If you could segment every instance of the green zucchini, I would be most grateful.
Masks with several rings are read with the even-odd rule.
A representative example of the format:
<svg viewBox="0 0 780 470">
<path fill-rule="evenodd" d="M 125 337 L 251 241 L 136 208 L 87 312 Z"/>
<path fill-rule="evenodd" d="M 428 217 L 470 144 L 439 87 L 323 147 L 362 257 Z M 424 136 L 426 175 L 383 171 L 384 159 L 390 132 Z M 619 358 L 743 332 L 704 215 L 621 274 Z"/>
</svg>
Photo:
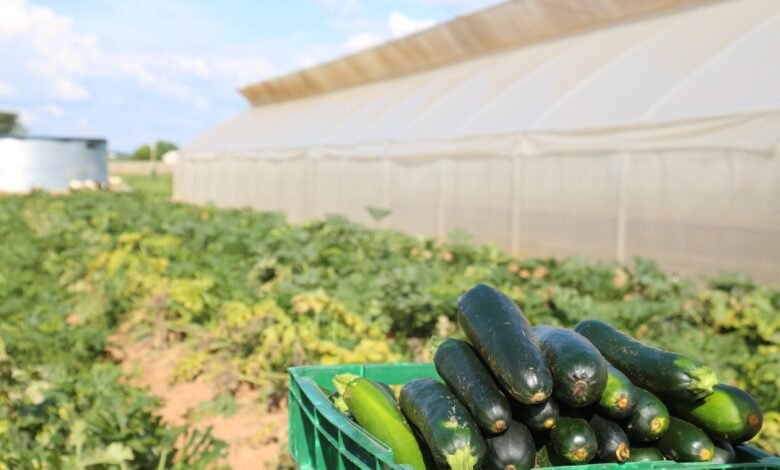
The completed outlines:
<svg viewBox="0 0 780 470">
<path fill-rule="evenodd" d="M 683 420 L 672 416 L 668 430 L 658 441 L 657 446 L 668 459 L 683 462 L 697 462 L 712 461 L 714 454 L 714 446 L 713 442 L 705 432 L 696 426 Z"/>
<path fill-rule="evenodd" d="M 526 426 L 516 421 L 509 421 L 507 430 L 502 434 L 485 437 L 486 449 L 485 460 L 483 466 L 484 470 L 510 470 L 529 469 L 533 467 L 535 458 L 535 444 L 532 435 Z"/>
<path fill-rule="evenodd" d="M 655 447 L 640 447 L 632 446 L 631 448 L 630 455 L 628 461 L 630 462 L 661 461 L 665 460 L 663 454 Z"/>
<path fill-rule="evenodd" d="M 490 373 L 470 345 L 463 340 L 455 339 L 447 339 L 438 348 L 434 356 L 434 362 L 436 370 L 449 388 L 468 409 L 471 415 L 479 426 L 488 432 L 495 433 L 504 431 L 512 417 L 510 405 L 507 399 L 495 383 Z"/>
<path fill-rule="evenodd" d="M 426 469 L 433 469 L 437 468 L 437 466 L 433 454 L 428 446 L 419 430 L 415 427 L 411 426 L 415 436 L 418 445 L 421 451 Z"/>
<path fill-rule="evenodd" d="M 660 438 L 667 430 L 669 426 L 669 413 L 667 408 L 661 400 L 651 393 L 641 388 L 636 387 L 637 404 L 633 413 L 625 423 L 625 429 L 629 438 L 632 440 L 640 442 L 653 442 Z"/>
<path fill-rule="evenodd" d="M 642 387 L 658 395 L 678 401 L 686 401 L 693 402 L 712 393 L 713 386 L 717 383 L 717 377 L 714 371 L 694 359 L 675 353 L 662 350 L 645 345 L 608 324 L 597 320 L 586 320 L 577 324 L 574 329 L 596 346 L 606 360 L 626 375 L 635 386 Z"/>
<path fill-rule="evenodd" d="M 629 440 L 622 428 L 618 424 L 594 413 L 589 422 L 592 430 L 596 437 L 598 446 L 597 455 L 598 460 L 602 462 L 622 462 L 627 461 L 630 455 Z"/>
<path fill-rule="evenodd" d="M 629 379 L 621 372 L 609 364 L 607 383 L 606 387 L 599 400 L 597 406 L 600 413 L 609 418 L 620 420 L 627 418 L 632 414 L 636 406 L 637 399 L 635 388 Z"/>
<path fill-rule="evenodd" d="M 397 400 L 390 386 L 382 382 L 374 381 L 372 381 L 390 400 L 397 403 Z"/>
<path fill-rule="evenodd" d="M 552 466 L 550 462 L 548 453 L 549 437 L 549 433 L 547 432 L 534 431 L 533 429 L 529 428 L 533 437 L 536 451 L 534 462 L 535 462 L 534 467 L 547 467 Z"/>
<path fill-rule="evenodd" d="M 559 415 L 559 407 L 554 398 L 550 397 L 544 402 L 539 404 L 527 405 L 511 400 L 511 404 L 513 417 L 535 431 L 547 431 L 553 427 Z"/>
<path fill-rule="evenodd" d="M 587 406 L 598 401 L 607 384 L 608 370 L 608 364 L 601 354 L 586 338 L 575 332 L 562 328 L 547 326 L 536 326 L 531 328 L 532 333 L 539 342 L 540 348 L 553 378 L 553 396 L 560 402 L 575 407 Z"/>
<path fill-rule="evenodd" d="M 737 462 L 736 453 L 732 445 L 725 441 L 714 441 L 714 453 L 712 462 L 716 464 L 727 464 Z"/>
<path fill-rule="evenodd" d="M 333 382 L 357 423 L 392 450 L 395 463 L 409 465 L 418 470 L 426 470 L 422 454 L 412 430 L 395 401 L 389 398 L 385 392 L 375 383 L 368 379 L 350 374 L 342 374 L 334 377 Z"/>
<path fill-rule="evenodd" d="M 471 470 L 480 467 L 484 458 L 485 444 L 477 426 L 462 403 L 441 383 L 429 378 L 412 380 L 403 386 L 400 395 L 400 407 L 404 414 L 419 431 L 431 452 L 437 465 L 442 468 L 450 468 L 454 470 Z"/>
<path fill-rule="evenodd" d="M 531 335 L 530 326 L 520 310 L 511 299 L 496 289 L 483 284 L 479 284 L 465 293 L 458 303 L 458 323 L 468 338 L 499 382 L 512 397 L 524 404 L 542 403 L 551 393 L 553 385 L 552 378 L 536 341 Z"/>
<path fill-rule="evenodd" d="M 549 467 L 562 467 L 571 465 L 571 462 L 557 453 L 551 442 L 545 446 L 546 450 L 546 455 L 549 463 L 548 464 Z"/>
<path fill-rule="evenodd" d="M 534 461 L 534 468 L 551 467 L 552 465 L 549 457 L 548 450 L 548 445 L 541 445 L 536 451 Z"/>
<path fill-rule="evenodd" d="M 550 432 L 550 442 L 555 453 L 571 464 L 583 464 L 588 462 L 596 456 L 597 450 L 597 440 L 595 435 L 588 422 L 583 419 L 560 416 L 555 425 Z"/>
<path fill-rule="evenodd" d="M 758 433 L 762 426 L 763 416 L 761 408 L 752 396 L 739 388 L 723 384 L 719 384 L 714 387 L 712 394 L 695 403 L 682 403 L 669 400 L 668 404 L 673 414 L 699 427 L 715 439 L 726 441 L 732 443 L 740 443 L 751 439 Z"/>
</svg>

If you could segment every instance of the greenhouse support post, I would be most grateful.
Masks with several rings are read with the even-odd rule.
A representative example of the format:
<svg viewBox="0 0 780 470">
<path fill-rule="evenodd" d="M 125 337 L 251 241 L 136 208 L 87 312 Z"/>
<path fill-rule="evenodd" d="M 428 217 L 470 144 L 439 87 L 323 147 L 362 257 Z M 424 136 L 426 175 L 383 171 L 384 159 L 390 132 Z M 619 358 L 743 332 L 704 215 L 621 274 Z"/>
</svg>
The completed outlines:
<svg viewBox="0 0 780 470">
<path fill-rule="evenodd" d="M 437 235 L 440 240 L 444 239 L 446 235 L 446 191 L 447 179 L 446 174 L 448 170 L 447 159 L 443 157 L 439 162 L 439 171 L 438 194 L 437 208 L 436 212 L 437 220 Z"/>
<path fill-rule="evenodd" d="M 626 183 L 625 181 L 629 163 L 630 155 L 624 151 L 623 153 L 617 154 L 618 164 L 616 213 L 616 260 L 621 263 L 625 263 L 626 227 Z"/>
<path fill-rule="evenodd" d="M 512 155 L 512 171 L 513 169 L 511 192 L 512 196 L 510 208 L 511 212 L 511 253 L 516 256 L 519 254 L 520 222 L 520 200 L 521 190 L 520 186 L 521 172 L 521 164 L 519 155 Z"/>
</svg>

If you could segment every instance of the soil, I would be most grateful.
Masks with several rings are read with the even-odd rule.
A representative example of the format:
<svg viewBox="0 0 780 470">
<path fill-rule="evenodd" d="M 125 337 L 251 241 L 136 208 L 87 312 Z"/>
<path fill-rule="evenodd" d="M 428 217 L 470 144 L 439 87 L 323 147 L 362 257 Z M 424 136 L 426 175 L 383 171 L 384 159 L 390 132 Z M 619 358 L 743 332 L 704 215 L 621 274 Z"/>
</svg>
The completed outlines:
<svg viewBox="0 0 780 470">
<path fill-rule="evenodd" d="M 185 351 L 183 344 L 174 342 L 162 345 L 152 339 L 146 339 L 135 342 L 130 341 L 124 329 L 120 328 L 118 333 L 110 339 L 111 347 L 107 348 L 107 353 L 121 364 L 129 383 L 141 387 L 146 387 L 163 401 L 159 413 L 164 422 L 174 425 L 187 424 L 195 429 L 204 430 L 211 426 L 213 435 L 229 445 L 227 463 L 235 470 L 250 469 L 277 468 L 285 456 L 281 451 L 286 448 L 287 437 L 287 405 L 283 403 L 273 411 L 267 411 L 267 406 L 261 403 L 258 394 L 247 387 L 239 387 L 235 394 L 235 412 L 230 416 L 208 416 L 192 420 L 191 415 L 198 407 L 215 399 L 220 392 L 214 384 L 200 378 L 188 383 L 171 384 L 171 378 L 175 367 Z"/>
</svg>

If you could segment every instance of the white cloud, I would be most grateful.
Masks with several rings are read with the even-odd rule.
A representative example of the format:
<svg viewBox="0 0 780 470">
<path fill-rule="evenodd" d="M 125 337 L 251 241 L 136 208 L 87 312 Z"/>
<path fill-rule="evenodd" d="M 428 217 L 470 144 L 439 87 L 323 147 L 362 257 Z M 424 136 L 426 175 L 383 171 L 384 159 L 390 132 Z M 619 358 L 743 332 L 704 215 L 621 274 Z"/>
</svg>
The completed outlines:
<svg viewBox="0 0 780 470">
<path fill-rule="evenodd" d="M 56 105 L 50 104 L 43 106 L 43 109 L 51 115 L 57 117 L 64 116 L 65 112 L 62 108 Z"/>
<path fill-rule="evenodd" d="M 371 31 L 363 31 L 349 36 L 345 44 L 347 51 L 354 52 L 368 48 L 379 44 L 390 39 L 395 39 L 434 26 L 437 22 L 432 19 L 417 19 L 403 14 L 397 11 L 393 11 L 389 15 L 385 23 L 379 27 Z"/>
<path fill-rule="evenodd" d="M 389 16 L 388 21 L 388 27 L 393 38 L 401 37 L 425 29 L 429 28 L 436 24 L 436 21 L 432 19 L 416 19 L 405 15 L 397 11 L 393 11 Z"/>
<path fill-rule="evenodd" d="M 349 37 L 346 43 L 346 46 L 349 51 L 353 52 L 368 48 L 377 45 L 383 41 L 383 36 L 375 33 L 368 32 L 364 32 Z"/>
<path fill-rule="evenodd" d="M 449 7 L 463 9 L 475 9 L 498 3 L 504 0 L 422 0 L 422 3 L 427 5 Z"/>
<path fill-rule="evenodd" d="M 318 4 L 327 9 L 333 11 L 342 16 L 354 14 L 362 10 L 363 6 L 360 0 L 315 0 Z"/>
<path fill-rule="evenodd" d="M 183 69 L 175 66 L 179 61 L 175 59 L 168 59 L 145 55 L 117 54 L 104 59 L 108 75 L 118 75 L 131 78 L 147 88 L 166 94 L 181 98 L 189 98 L 192 93 L 189 87 L 170 77 L 172 69 L 181 70 Z M 183 68 L 192 70 L 192 63 L 185 61 L 188 65 Z"/>
<path fill-rule="evenodd" d="M 35 114 L 28 111 L 23 110 L 19 112 L 19 119 L 23 126 L 28 127 L 32 124 L 38 121 L 38 116 Z"/>
<path fill-rule="evenodd" d="M 199 78 L 208 78 L 212 76 L 212 71 L 208 63 L 205 59 L 198 57 L 177 57 L 172 61 L 172 65 L 177 69 L 183 72 L 190 74 Z"/>
<path fill-rule="evenodd" d="M 7 37 L 29 29 L 30 25 L 30 20 L 24 0 L 4 0 L 0 5 L 0 38 Z"/>
<path fill-rule="evenodd" d="M 85 87 L 77 82 L 79 77 L 89 70 L 88 64 L 99 54 L 96 38 L 92 35 L 80 33 L 73 29 L 71 20 L 67 17 L 58 15 L 48 8 L 27 4 L 25 0 L 4 0 L 0 5 L 0 36 L 6 45 L 8 54 L 14 54 L 18 65 L 26 69 L 42 82 L 44 92 L 56 98 L 66 100 L 76 100 L 88 98 L 89 92 Z"/>
<path fill-rule="evenodd" d="M 65 77 L 54 77 L 51 83 L 52 85 L 52 92 L 55 97 L 67 101 L 75 101 L 87 99 L 90 96 L 88 90 L 82 86 Z"/>
<path fill-rule="evenodd" d="M 266 60 L 255 58 L 245 58 L 237 57 L 235 58 L 229 58 L 215 59 L 211 61 L 211 66 L 214 71 L 216 76 L 221 80 L 228 83 L 232 86 L 237 86 L 262 79 L 280 72 L 275 65 Z"/>
<path fill-rule="evenodd" d="M 12 87 L 4 82 L 0 81 L 0 97 L 11 97 L 16 95 L 16 90 Z"/>
</svg>

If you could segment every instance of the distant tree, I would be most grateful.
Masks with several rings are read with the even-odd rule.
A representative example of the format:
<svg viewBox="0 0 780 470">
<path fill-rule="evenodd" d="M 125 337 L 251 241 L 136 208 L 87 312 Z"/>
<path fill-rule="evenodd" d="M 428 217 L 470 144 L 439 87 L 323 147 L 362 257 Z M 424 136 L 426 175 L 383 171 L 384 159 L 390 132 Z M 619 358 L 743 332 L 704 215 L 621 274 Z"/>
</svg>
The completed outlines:
<svg viewBox="0 0 780 470">
<path fill-rule="evenodd" d="M 178 147 L 174 143 L 166 141 L 158 141 L 154 144 L 156 148 L 156 159 L 161 160 L 163 155 L 170 150 L 176 150 Z M 151 149 L 150 145 L 143 145 L 134 151 L 132 155 L 132 160 L 151 160 Z"/>
<path fill-rule="evenodd" d="M 26 130 L 19 120 L 19 117 L 17 113 L 11 112 L 0 111 L 0 135 L 25 135 Z"/>
</svg>

